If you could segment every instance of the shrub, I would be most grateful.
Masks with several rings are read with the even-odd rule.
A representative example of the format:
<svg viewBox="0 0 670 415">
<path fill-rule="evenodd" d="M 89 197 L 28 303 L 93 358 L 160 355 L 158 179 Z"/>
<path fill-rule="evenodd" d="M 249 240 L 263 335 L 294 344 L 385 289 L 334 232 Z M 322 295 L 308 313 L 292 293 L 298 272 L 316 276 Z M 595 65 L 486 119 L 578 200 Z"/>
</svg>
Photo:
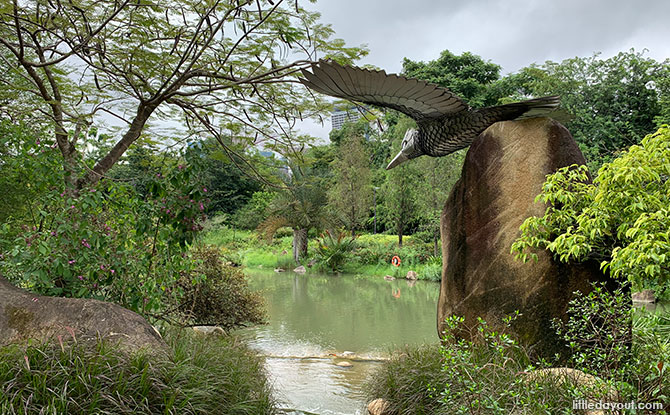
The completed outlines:
<svg viewBox="0 0 670 415">
<path fill-rule="evenodd" d="M 392 414 L 508 414 L 521 407 L 528 413 L 547 414 L 557 413 L 559 408 L 571 408 L 575 396 L 566 385 L 553 384 L 550 379 L 529 377 L 524 375 L 526 371 L 535 369 L 526 350 L 508 335 L 491 329 L 481 319 L 478 326 L 472 329 L 475 334 L 473 342 L 458 338 L 457 333 L 464 329 L 461 318 L 453 317 L 447 320 L 447 328 L 442 346 L 431 348 L 424 347 L 414 350 L 405 350 L 403 354 L 396 356 L 376 374 L 369 389 L 370 397 L 382 397 L 390 402 Z M 508 326 L 513 318 L 506 318 L 505 322 Z"/>
<path fill-rule="evenodd" d="M 256 229 L 267 216 L 268 207 L 274 197 L 274 193 L 259 191 L 254 193 L 249 201 L 240 209 L 235 212 L 232 219 L 232 222 L 237 228 L 251 230 Z"/>
<path fill-rule="evenodd" d="M 264 305 L 262 297 L 257 293 L 250 291 L 245 275 L 241 269 L 223 263 L 220 253 L 216 248 L 209 246 L 205 246 L 196 248 L 192 255 L 199 265 L 188 276 L 180 280 L 179 285 L 181 290 L 179 310 L 189 323 L 200 325 L 214 325 L 219 326 L 226 330 L 249 324 L 258 324 L 264 322 Z"/>
<path fill-rule="evenodd" d="M 316 249 L 315 255 L 320 267 L 327 269 L 333 272 L 342 272 L 346 262 L 350 257 L 355 245 L 355 241 L 356 237 L 347 238 L 344 232 L 340 232 L 337 238 L 334 238 L 331 232 L 327 230 L 324 234 L 322 234 Z"/>
<path fill-rule="evenodd" d="M 172 357 L 141 354 L 128 356 L 101 342 L 94 345 L 76 344 L 66 347 L 50 344 L 22 346 L 8 346 L 0 349 L 0 414 L 69 414 L 76 415 L 109 413 L 114 414 L 223 414 L 274 414 L 274 402 L 270 395 L 270 387 L 263 371 L 263 362 L 233 337 L 196 336 L 186 331 L 171 331 L 165 337 L 173 352 Z"/>
<path fill-rule="evenodd" d="M 397 238 L 386 235 L 362 235 L 357 242 L 357 247 L 355 251 L 355 257 L 358 262 L 363 265 L 378 265 L 389 264 L 392 257 L 396 255 L 400 257 L 403 265 L 415 267 L 426 262 L 432 256 L 432 246 L 407 237 L 405 243 L 402 248 L 397 246 Z"/>
<path fill-rule="evenodd" d="M 578 293 L 570 303 L 568 312 L 569 318 L 566 323 L 557 323 L 557 331 L 567 342 L 572 351 L 571 364 L 586 372 L 608 380 L 620 393 L 620 401 L 655 402 L 667 402 L 670 395 L 670 379 L 666 376 L 665 362 L 670 361 L 670 317 L 644 313 L 634 321 L 634 311 L 631 307 L 630 294 L 626 286 L 610 292 L 600 285 L 594 285 L 594 289 L 587 295 Z"/>
<path fill-rule="evenodd" d="M 13 143 L 12 157 L 7 158 L 7 168 L 12 167 L 16 174 L 24 174 L 32 180 L 27 186 L 37 189 L 26 202 L 33 214 L 13 218 L 0 227 L 0 272 L 17 284 L 41 294 L 56 296 L 97 298 L 115 302 L 146 315 L 162 312 L 167 290 L 190 265 L 186 255 L 187 248 L 200 228 L 206 201 L 206 189 L 200 184 L 197 172 L 199 158 L 187 159 L 193 163 L 166 168 L 166 173 L 150 177 L 144 183 L 147 194 L 141 194 L 130 185 L 109 180 L 102 180 L 92 187 L 76 191 L 65 188 L 62 168 L 52 169 L 41 168 L 38 174 L 26 170 L 35 167 L 33 162 L 22 163 L 26 160 L 44 162 L 47 167 L 50 160 L 59 157 L 53 144 L 36 140 Z"/>
<path fill-rule="evenodd" d="M 631 349 L 632 339 L 632 310 L 629 290 L 625 287 L 621 287 L 613 292 L 608 292 L 603 284 L 593 284 L 593 289 L 587 296 L 578 291 L 569 304 L 567 322 L 554 321 L 557 332 L 566 342 L 571 351 L 572 364 L 589 373 L 611 379 L 622 379 L 630 374 L 634 363 Z"/>
<path fill-rule="evenodd" d="M 541 194 L 535 199 L 549 205 L 543 216 L 528 218 L 521 226 L 522 236 L 512 245 L 512 252 L 520 259 L 525 261 L 538 256 L 533 249 L 546 249 L 562 262 L 598 260 L 602 269 L 613 276 L 631 281 L 636 289 L 654 288 L 659 296 L 666 296 L 670 282 L 670 241 L 668 237 L 668 224 L 670 220 L 670 162 L 670 126 L 666 125 L 643 139 L 640 145 L 634 145 L 611 162 L 603 164 L 593 182 L 589 184 L 589 175 L 587 167 L 575 165 L 563 168 L 548 176 Z"/>
<path fill-rule="evenodd" d="M 441 281 L 442 268 L 441 264 L 430 263 L 424 266 L 420 272 L 419 277 L 426 280 L 437 282 Z"/>
</svg>

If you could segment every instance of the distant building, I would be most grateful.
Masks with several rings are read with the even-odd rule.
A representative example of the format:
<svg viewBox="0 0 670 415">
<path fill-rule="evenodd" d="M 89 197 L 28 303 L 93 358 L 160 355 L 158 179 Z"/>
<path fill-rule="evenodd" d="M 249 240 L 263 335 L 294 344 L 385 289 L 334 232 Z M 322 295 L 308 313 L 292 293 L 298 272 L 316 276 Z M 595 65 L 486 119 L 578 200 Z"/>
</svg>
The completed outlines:
<svg viewBox="0 0 670 415">
<path fill-rule="evenodd" d="M 331 120 L 332 130 L 337 130 L 341 128 L 345 123 L 350 122 L 354 122 L 361 118 L 363 114 L 362 114 L 360 109 L 353 106 L 345 107 L 340 106 L 336 106 L 331 115 Z"/>
</svg>

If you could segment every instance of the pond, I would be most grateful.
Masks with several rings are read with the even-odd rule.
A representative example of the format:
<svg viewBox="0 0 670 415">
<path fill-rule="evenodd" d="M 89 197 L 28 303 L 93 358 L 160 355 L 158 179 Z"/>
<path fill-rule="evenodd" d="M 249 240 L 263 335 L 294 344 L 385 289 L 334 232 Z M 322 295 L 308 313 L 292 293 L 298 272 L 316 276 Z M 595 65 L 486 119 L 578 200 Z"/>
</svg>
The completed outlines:
<svg viewBox="0 0 670 415">
<path fill-rule="evenodd" d="M 248 269 L 251 289 L 262 292 L 267 302 L 269 324 L 240 330 L 251 347 L 266 356 L 266 367 L 284 408 L 291 409 L 292 414 L 312 413 L 322 415 L 365 414 L 365 399 L 362 388 L 366 378 L 392 350 L 408 345 L 437 343 L 436 314 L 439 284 L 421 281 L 411 282 L 401 279 L 386 282 L 381 276 L 377 278 L 349 275 L 300 275 L 292 272 L 280 273 Z M 342 368 L 338 363 L 352 366 Z"/>
<path fill-rule="evenodd" d="M 266 366 L 285 414 L 298 415 L 304 414 L 337 415 L 366 414 L 363 385 L 370 373 L 379 367 L 392 351 L 406 345 L 437 343 L 436 316 L 439 284 L 433 282 L 397 280 L 350 275 L 297 274 L 292 272 L 278 273 L 265 270 L 246 269 L 251 288 L 262 293 L 267 303 L 269 324 L 245 329 L 239 331 L 251 347 L 266 357 Z M 666 313 L 670 310 L 668 304 L 636 304 L 640 311 Z M 343 362 L 352 366 L 344 367 L 336 365 Z"/>
</svg>

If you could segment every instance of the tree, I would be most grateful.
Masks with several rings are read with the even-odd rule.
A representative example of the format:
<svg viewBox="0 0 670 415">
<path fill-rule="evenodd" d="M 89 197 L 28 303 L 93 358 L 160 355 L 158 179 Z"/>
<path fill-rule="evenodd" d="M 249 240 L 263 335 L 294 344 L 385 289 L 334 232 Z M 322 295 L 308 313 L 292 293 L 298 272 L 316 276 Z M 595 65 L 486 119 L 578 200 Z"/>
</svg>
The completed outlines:
<svg viewBox="0 0 670 415">
<path fill-rule="evenodd" d="M 398 245 L 402 247 L 402 240 L 410 225 L 419 220 L 418 198 L 420 178 L 420 173 L 416 163 L 405 163 L 388 171 L 386 180 L 382 186 L 381 193 L 383 200 L 383 209 L 381 213 L 381 218 L 385 222 L 387 229 L 395 229 L 398 236 Z M 406 131 L 414 123 L 407 117 L 398 118 L 397 124 L 390 126 L 384 133 L 393 139 L 395 152 L 400 148 L 400 143 Z"/>
<path fill-rule="evenodd" d="M 334 180 L 329 192 L 329 203 L 337 214 L 339 219 L 353 236 L 357 230 L 362 228 L 365 221 L 369 216 L 372 199 L 371 172 L 369 167 L 370 161 L 362 141 L 364 137 L 356 135 L 349 135 L 342 140 L 338 149 L 337 156 L 332 164 L 334 172 Z"/>
<path fill-rule="evenodd" d="M 293 164 L 285 178 L 286 187 L 276 193 L 268 208 L 269 217 L 258 226 L 259 233 L 266 235 L 266 239 L 271 239 L 277 230 L 282 227 L 287 226 L 293 228 L 293 257 L 298 264 L 301 258 L 307 256 L 308 240 L 308 231 L 313 228 L 321 229 L 331 222 L 326 212 L 327 196 L 321 177 L 314 175 L 308 166 L 298 166 Z"/>
<path fill-rule="evenodd" d="M 0 121 L 0 191 L 3 196 L 0 200 L 0 222 L 11 224 L 14 232 L 18 231 L 21 225 L 39 226 L 38 212 L 42 208 L 39 203 L 41 196 L 49 191 L 51 187 L 57 184 L 44 178 L 51 178 L 50 171 L 59 166 L 53 157 L 53 150 L 43 143 L 44 137 L 40 131 L 35 131 L 24 125 L 15 125 L 7 121 Z"/>
<path fill-rule="evenodd" d="M 423 178 L 420 182 L 420 192 L 423 196 L 417 199 L 422 212 L 422 228 L 429 232 L 433 244 L 433 251 L 435 256 L 439 256 L 438 246 L 438 242 L 440 238 L 440 219 L 443 208 L 453 186 L 459 178 L 465 157 L 465 150 L 461 150 L 444 157 L 436 158 L 423 157 L 418 160 L 418 164 L 419 170 Z"/>
<path fill-rule="evenodd" d="M 656 130 L 663 123 L 670 122 L 670 60 L 660 62 L 644 57 L 644 52 L 626 51 L 604 60 L 597 55 L 584 58 L 575 57 L 559 63 L 548 61 L 541 65 L 532 65 L 523 69 L 517 74 L 511 75 L 504 81 L 514 85 L 510 91 L 519 97 L 524 96 L 561 95 L 561 105 L 575 117 L 566 124 L 587 158 L 592 172 L 596 171 L 603 162 L 609 161 L 630 145 L 638 144 L 642 138 Z"/>
<path fill-rule="evenodd" d="M 267 145 L 293 150 L 291 129 L 296 119 L 318 115 L 325 107 L 325 103 L 298 85 L 295 75 L 320 55 L 347 62 L 364 52 L 361 48 L 346 48 L 342 40 L 331 40 L 332 29 L 317 22 L 318 13 L 306 11 L 297 3 L 285 1 L 157 0 L 153 2 L 122 0 L 82 0 L 75 2 L 60 0 L 14 0 L 0 5 L 0 68 L 4 72 L 0 84 L 0 100 L 4 101 L 3 115 L 14 120 L 28 120 L 32 125 L 41 122 L 49 129 L 60 152 L 68 189 L 80 189 L 99 180 L 144 133 L 150 122 L 180 121 L 185 127 L 184 136 L 208 135 L 217 139 L 226 153 L 234 152 L 221 138 L 233 134 L 236 140 L 252 145 L 264 140 Z M 121 125 L 108 152 L 87 167 L 82 155 L 89 129 L 102 122 L 102 115 Z"/>
<path fill-rule="evenodd" d="M 403 75 L 414 78 L 425 80 L 447 88 L 460 97 L 471 106 L 476 108 L 498 104 L 499 99 L 507 96 L 495 87 L 500 78 L 500 66 L 484 60 L 480 57 L 469 52 L 466 52 L 458 56 L 445 49 L 437 60 L 427 62 L 414 62 L 404 57 L 403 64 Z"/>
<path fill-rule="evenodd" d="M 638 288 L 649 287 L 667 290 L 670 279 L 670 240 L 668 236 L 668 225 L 670 218 L 670 127 L 664 126 L 654 134 L 645 137 L 639 145 L 634 145 L 614 160 L 602 166 L 597 177 L 590 184 L 588 171 L 585 166 L 572 166 L 561 169 L 548 177 L 541 193 L 536 200 L 547 203 L 548 207 L 543 217 L 531 217 L 521 225 L 522 234 L 511 249 L 517 258 L 525 261 L 535 257 L 532 248 L 548 249 L 559 260 L 564 262 L 594 259 L 600 261 L 602 269 L 619 278 L 629 278 Z"/>
</svg>

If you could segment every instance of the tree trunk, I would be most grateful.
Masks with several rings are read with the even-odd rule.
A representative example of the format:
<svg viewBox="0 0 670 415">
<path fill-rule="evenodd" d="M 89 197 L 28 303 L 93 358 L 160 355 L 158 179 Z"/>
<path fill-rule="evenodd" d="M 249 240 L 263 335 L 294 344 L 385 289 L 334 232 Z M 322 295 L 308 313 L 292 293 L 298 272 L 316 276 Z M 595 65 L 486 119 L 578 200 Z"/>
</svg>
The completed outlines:
<svg viewBox="0 0 670 415">
<path fill-rule="evenodd" d="M 296 263 L 300 263 L 300 258 L 307 255 L 308 235 L 307 237 L 308 230 L 305 228 L 293 228 L 293 257 Z"/>
<path fill-rule="evenodd" d="M 138 107 L 137 112 L 128 130 L 109 152 L 100 160 L 96 164 L 86 175 L 78 180 L 76 185 L 78 189 L 97 183 L 111 168 L 121 157 L 129 147 L 133 143 L 139 138 L 147 121 L 153 112 L 157 107 L 159 103 L 141 103 Z"/>
<path fill-rule="evenodd" d="M 397 229 L 398 233 L 398 246 L 401 247 L 402 247 L 403 231 L 403 227 L 399 225 Z"/>
</svg>

